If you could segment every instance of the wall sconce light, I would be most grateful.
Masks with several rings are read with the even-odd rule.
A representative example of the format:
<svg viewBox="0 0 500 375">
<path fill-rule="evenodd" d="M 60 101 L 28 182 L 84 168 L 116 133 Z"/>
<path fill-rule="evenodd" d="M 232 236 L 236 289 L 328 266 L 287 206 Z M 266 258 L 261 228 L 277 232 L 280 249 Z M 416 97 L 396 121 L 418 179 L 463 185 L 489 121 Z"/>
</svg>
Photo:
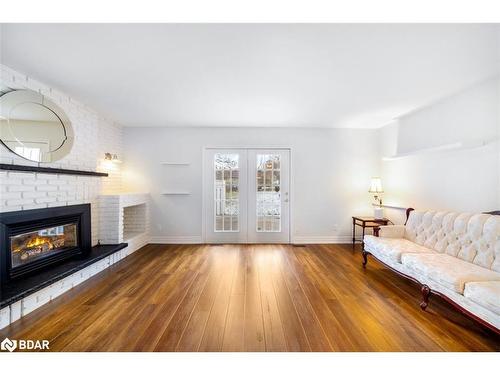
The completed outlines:
<svg viewBox="0 0 500 375">
<path fill-rule="evenodd" d="M 369 193 L 373 194 L 375 202 L 379 205 L 378 206 L 374 208 L 374 217 L 377 219 L 383 219 L 382 197 L 381 196 L 384 192 L 382 187 L 382 183 L 380 178 L 378 177 L 372 177 L 370 186 Z"/>
<path fill-rule="evenodd" d="M 121 163 L 121 160 L 119 160 L 117 154 L 105 153 L 104 156 L 105 154 L 104 160 L 109 161 L 115 163 Z"/>
</svg>

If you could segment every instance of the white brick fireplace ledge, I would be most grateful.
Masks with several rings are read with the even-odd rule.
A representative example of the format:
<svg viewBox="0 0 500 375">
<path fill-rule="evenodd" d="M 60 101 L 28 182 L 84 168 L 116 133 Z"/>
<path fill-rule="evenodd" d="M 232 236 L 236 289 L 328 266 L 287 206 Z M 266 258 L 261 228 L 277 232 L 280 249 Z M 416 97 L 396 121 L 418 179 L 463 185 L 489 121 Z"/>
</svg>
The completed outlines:
<svg viewBox="0 0 500 375">
<path fill-rule="evenodd" d="M 99 196 L 99 206 L 100 237 L 99 242 L 102 244 L 116 244 L 126 242 L 134 251 L 150 242 L 149 233 L 149 203 L 150 199 L 148 193 L 118 193 L 116 194 L 105 194 Z"/>
</svg>

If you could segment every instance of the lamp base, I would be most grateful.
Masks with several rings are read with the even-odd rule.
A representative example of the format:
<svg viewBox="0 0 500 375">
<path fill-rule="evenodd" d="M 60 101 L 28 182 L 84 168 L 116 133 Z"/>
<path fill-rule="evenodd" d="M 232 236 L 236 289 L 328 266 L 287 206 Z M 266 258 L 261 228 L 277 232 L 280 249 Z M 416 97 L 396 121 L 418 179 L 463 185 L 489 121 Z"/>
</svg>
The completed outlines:
<svg viewBox="0 0 500 375">
<path fill-rule="evenodd" d="M 375 209 L 374 207 L 374 218 L 377 219 L 383 219 L 384 217 L 384 209 L 380 207 L 376 207 Z"/>
</svg>

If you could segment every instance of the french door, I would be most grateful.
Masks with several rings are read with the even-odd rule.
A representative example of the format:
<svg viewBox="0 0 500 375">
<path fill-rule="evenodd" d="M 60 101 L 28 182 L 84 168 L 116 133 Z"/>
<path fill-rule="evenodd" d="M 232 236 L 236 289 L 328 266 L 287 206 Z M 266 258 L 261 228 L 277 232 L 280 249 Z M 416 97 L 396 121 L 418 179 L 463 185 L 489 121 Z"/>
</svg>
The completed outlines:
<svg viewBox="0 0 500 375">
<path fill-rule="evenodd" d="M 289 243 L 289 203 L 290 199 L 289 188 L 290 155 L 289 150 L 281 149 L 214 149 L 206 149 L 204 170 L 205 230 L 205 238 L 207 243 Z"/>
</svg>

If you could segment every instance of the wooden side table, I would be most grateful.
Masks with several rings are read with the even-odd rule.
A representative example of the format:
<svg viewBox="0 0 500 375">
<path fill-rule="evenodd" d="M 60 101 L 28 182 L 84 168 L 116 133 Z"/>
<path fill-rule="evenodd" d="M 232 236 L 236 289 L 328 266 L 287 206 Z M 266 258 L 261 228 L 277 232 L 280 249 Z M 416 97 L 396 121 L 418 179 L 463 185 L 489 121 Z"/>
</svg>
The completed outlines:
<svg viewBox="0 0 500 375">
<path fill-rule="evenodd" d="M 373 217 L 364 217 L 352 216 L 353 223 L 352 230 L 352 241 L 353 251 L 354 251 L 356 242 L 362 242 L 365 234 L 365 228 L 372 228 L 375 235 L 378 231 L 379 227 L 389 224 L 389 219 L 384 218 L 382 219 L 376 219 Z M 361 241 L 356 239 L 355 234 L 355 230 L 356 226 L 360 226 L 362 229 L 362 237 Z"/>
</svg>

